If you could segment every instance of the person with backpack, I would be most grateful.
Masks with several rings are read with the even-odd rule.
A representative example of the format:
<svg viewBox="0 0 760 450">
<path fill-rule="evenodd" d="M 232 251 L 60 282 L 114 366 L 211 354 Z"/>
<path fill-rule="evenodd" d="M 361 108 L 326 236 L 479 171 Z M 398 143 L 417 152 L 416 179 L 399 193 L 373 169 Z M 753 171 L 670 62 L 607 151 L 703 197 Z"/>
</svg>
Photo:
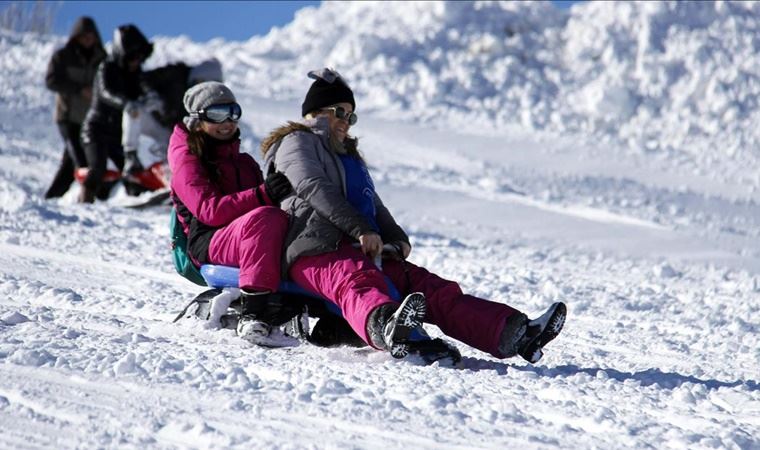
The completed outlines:
<svg viewBox="0 0 760 450">
<path fill-rule="evenodd" d="M 348 133 L 358 119 L 353 91 L 336 71 L 326 68 L 308 73 L 314 79 L 302 104 L 303 123 L 294 122 L 275 130 L 260 145 L 268 168 L 285 173 L 296 193 L 284 200 L 281 206 L 292 218 L 285 245 L 285 262 L 290 278 L 303 288 L 338 304 L 353 330 L 366 342 L 379 349 L 389 349 L 394 357 L 403 357 L 408 350 L 404 334 L 394 333 L 391 328 L 399 317 L 413 328 L 423 321 L 437 325 L 443 333 L 499 359 L 519 355 L 533 364 L 543 356 L 543 347 L 557 336 L 565 323 L 566 308 L 563 303 L 554 303 L 539 319 L 531 320 L 523 313 L 508 305 L 464 294 L 456 282 L 446 280 L 408 261 L 411 245 L 408 236 L 395 220 L 378 195 L 366 164 L 358 149 L 358 140 Z M 407 300 L 399 306 L 391 301 L 386 276 Z M 412 298 L 414 313 L 407 317 L 402 311 Z M 388 247 L 380 268 L 374 262 Z"/>
<path fill-rule="evenodd" d="M 92 18 L 84 16 L 76 20 L 66 44 L 54 53 L 48 65 L 45 80 L 47 88 L 56 93 L 55 121 L 64 143 L 64 151 L 57 171 L 50 186 L 43 197 L 47 199 L 62 197 L 67 192 L 75 178 L 74 174 L 75 168 L 86 167 L 87 162 L 80 138 L 81 127 L 92 99 L 92 86 L 98 66 L 105 59 L 106 55 L 97 26 Z"/>
<path fill-rule="evenodd" d="M 183 97 L 187 89 L 200 82 L 209 81 L 223 82 L 222 64 L 215 58 L 211 58 L 195 65 L 189 65 L 182 62 L 170 64 L 142 72 L 141 83 L 144 94 L 139 100 L 137 114 L 123 113 L 123 133 L 122 142 L 127 162 L 124 169 L 126 180 L 145 169 L 137 154 L 140 135 L 150 137 L 154 144 L 150 147 L 150 152 L 162 162 L 166 161 L 169 139 L 175 125 L 181 121 L 185 115 Z M 170 178 L 169 170 L 163 167 L 162 177 L 164 182 Z M 136 183 L 136 188 L 131 191 L 140 194 L 139 181 L 129 180 Z"/>
<path fill-rule="evenodd" d="M 285 175 L 273 171 L 265 180 L 259 166 L 249 154 L 240 151 L 240 133 L 238 125 L 242 110 L 231 90 L 222 83 L 210 81 L 197 84 L 186 91 L 183 101 L 188 115 L 174 127 L 168 150 L 168 162 L 173 174 L 171 181 L 171 196 L 178 219 L 187 237 L 187 253 L 196 268 L 205 263 L 239 267 L 239 286 L 241 290 L 241 314 L 236 330 L 240 337 L 254 344 L 270 345 L 274 330 L 292 316 L 281 320 L 273 303 L 279 300 L 273 295 L 280 283 L 282 246 L 288 226 L 288 217 L 279 207 L 279 202 L 293 191 Z"/>
<path fill-rule="evenodd" d="M 169 130 L 168 136 L 177 123 L 181 122 L 186 114 L 183 101 L 185 92 L 191 87 L 201 82 L 210 81 L 224 82 L 221 63 L 215 58 L 211 58 L 194 65 L 189 65 L 183 62 L 177 62 L 142 72 L 142 82 L 144 91 L 157 97 L 156 108 L 145 108 L 148 116 L 155 121 L 156 126 Z M 125 144 L 125 148 L 134 148 L 135 146 Z M 166 157 L 166 145 L 163 149 L 163 156 Z"/>
<path fill-rule="evenodd" d="M 79 201 L 85 203 L 93 203 L 96 196 L 102 199 L 108 198 L 109 193 L 102 182 L 109 158 L 120 171 L 124 168 L 125 157 L 122 145 L 122 112 L 133 113 L 137 110 L 136 100 L 143 94 L 140 83 L 141 65 L 152 54 L 153 46 L 135 25 L 129 24 L 120 26 L 114 32 L 113 44 L 110 56 L 101 63 L 96 74 L 93 89 L 93 100 L 82 126 L 81 135 L 89 170 L 82 186 Z"/>
</svg>

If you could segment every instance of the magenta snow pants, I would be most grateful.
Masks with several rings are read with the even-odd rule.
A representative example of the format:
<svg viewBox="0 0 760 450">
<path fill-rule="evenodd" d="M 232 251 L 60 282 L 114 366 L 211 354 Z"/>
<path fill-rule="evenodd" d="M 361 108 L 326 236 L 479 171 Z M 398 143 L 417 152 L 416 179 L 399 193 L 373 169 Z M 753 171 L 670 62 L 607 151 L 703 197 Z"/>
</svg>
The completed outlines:
<svg viewBox="0 0 760 450">
<path fill-rule="evenodd" d="M 318 255 L 301 257 L 290 268 L 290 277 L 300 286 L 317 294 L 338 305 L 352 328 L 365 342 L 369 342 L 366 330 L 366 324 L 369 313 L 375 308 L 391 301 L 383 274 L 387 276 L 403 296 L 416 292 L 423 292 L 427 301 L 427 313 L 425 321 L 439 327 L 444 334 L 498 358 L 502 358 L 498 350 L 501 334 L 508 317 L 520 312 L 507 305 L 463 294 L 459 285 L 452 281 L 446 280 L 422 268 L 408 262 L 383 260 L 383 272 L 378 270 L 372 261 L 345 241 L 337 251 Z"/>
<path fill-rule="evenodd" d="M 208 255 L 208 263 L 240 267 L 239 286 L 244 289 L 254 291 L 276 291 L 280 283 L 281 275 L 281 259 L 284 240 L 288 225 L 288 217 L 281 209 L 269 206 L 262 206 L 252 210 L 215 232 L 209 244 Z"/>
<path fill-rule="evenodd" d="M 316 255 L 299 257 L 292 265 L 289 271 L 290 278 L 301 287 L 318 295 L 337 305 L 341 309 L 343 316 L 358 336 L 371 345 L 366 328 L 368 316 L 375 308 L 387 303 L 393 303 L 384 277 L 371 260 L 361 253 L 359 249 L 354 248 L 345 240 L 336 251 Z"/>
<path fill-rule="evenodd" d="M 444 334 L 498 358 L 503 358 L 498 349 L 502 331 L 508 318 L 521 312 L 507 305 L 464 294 L 458 283 L 444 279 L 413 263 L 391 260 L 383 260 L 383 271 L 403 296 L 413 292 L 421 292 L 426 296 L 427 312 L 425 321 L 439 327 Z"/>
</svg>

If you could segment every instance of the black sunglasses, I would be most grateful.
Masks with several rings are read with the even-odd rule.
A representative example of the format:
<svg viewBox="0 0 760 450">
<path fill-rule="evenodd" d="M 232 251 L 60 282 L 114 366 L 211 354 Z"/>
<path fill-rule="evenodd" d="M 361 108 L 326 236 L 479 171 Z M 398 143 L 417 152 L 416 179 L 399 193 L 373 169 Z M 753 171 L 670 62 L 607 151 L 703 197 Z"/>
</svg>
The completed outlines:
<svg viewBox="0 0 760 450">
<path fill-rule="evenodd" d="M 222 123 L 227 120 L 231 120 L 237 122 L 240 118 L 242 114 L 242 109 L 238 103 L 229 103 L 227 104 L 221 104 L 213 105 L 195 112 L 190 112 L 190 117 L 198 118 L 204 121 L 215 123 Z"/>
<path fill-rule="evenodd" d="M 348 113 L 345 108 L 339 106 L 335 107 L 328 107 L 320 109 L 325 110 L 333 111 L 336 118 L 341 120 L 345 120 L 352 126 L 356 124 L 358 120 L 358 115 L 352 112 Z"/>
</svg>

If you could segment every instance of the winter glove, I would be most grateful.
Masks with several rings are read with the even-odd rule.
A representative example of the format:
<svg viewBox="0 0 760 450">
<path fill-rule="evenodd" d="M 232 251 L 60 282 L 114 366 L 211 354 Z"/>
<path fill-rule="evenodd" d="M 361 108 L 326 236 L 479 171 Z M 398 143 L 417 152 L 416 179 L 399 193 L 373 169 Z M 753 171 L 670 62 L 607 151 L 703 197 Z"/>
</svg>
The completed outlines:
<svg viewBox="0 0 760 450">
<path fill-rule="evenodd" d="M 382 254 L 384 258 L 396 260 L 405 260 L 409 253 L 410 247 L 406 242 L 398 241 L 389 243 L 385 243 L 383 247 L 383 252 Z"/>
<path fill-rule="evenodd" d="M 285 175 L 279 172 L 276 172 L 272 170 L 266 178 L 264 185 L 266 193 L 268 196 L 274 203 L 279 205 L 281 201 L 290 195 L 293 191 L 293 187 Z"/>
<path fill-rule="evenodd" d="M 144 168 L 137 155 L 137 150 L 129 150 L 125 152 L 125 161 L 124 172 L 128 174 L 133 174 L 144 171 Z"/>
</svg>

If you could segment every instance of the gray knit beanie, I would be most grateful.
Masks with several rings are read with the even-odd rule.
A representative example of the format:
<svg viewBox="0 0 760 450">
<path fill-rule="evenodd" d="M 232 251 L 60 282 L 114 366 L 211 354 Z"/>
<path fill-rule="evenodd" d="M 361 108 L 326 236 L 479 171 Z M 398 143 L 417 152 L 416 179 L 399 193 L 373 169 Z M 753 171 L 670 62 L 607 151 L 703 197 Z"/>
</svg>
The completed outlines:
<svg viewBox="0 0 760 450">
<path fill-rule="evenodd" d="M 221 104 L 236 103 L 236 98 L 230 89 L 222 83 L 214 81 L 208 81 L 196 85 L 190 88 L 185 92 L 183 101 L 185 109 L 189 113 L 196 112 L 212 105 Z M 198 118 L 185 116 L 183 121 L 190 131 L 195 127 L 199 120 Z"/>
</svg>

